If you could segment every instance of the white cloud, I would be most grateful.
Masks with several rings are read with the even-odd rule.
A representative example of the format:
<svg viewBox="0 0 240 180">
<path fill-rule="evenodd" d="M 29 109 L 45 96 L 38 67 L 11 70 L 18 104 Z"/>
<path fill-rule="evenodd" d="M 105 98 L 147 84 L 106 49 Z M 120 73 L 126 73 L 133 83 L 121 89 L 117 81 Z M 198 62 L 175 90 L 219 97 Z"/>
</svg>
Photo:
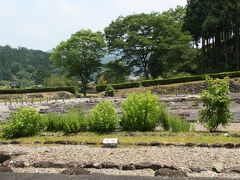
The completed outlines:
<svg viewBox="0 0 240 180">
<path fill-rule="evenodd" d="M 14 15 L 16 10 L 16 8 L 13 1 L 11 0 L 0 0 L 0 16 L 7 16 Z"/>
</svg>

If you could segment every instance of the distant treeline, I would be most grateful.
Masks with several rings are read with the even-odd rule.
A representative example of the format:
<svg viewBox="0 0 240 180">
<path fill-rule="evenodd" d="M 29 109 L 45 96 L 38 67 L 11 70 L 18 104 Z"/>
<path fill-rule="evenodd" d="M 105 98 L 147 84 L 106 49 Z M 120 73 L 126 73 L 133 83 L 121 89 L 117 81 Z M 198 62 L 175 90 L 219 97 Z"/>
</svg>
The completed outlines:
<svg viewBox="0 0 240 180">
<path fill-rule="evenodd" d="M 56 72 L 56 68 L 49 62 L 50 53 L 45 52 L 38 50 L 32 50 L 25 48 L 21 47 L 17 48 L 13 48 L 7 45 L 8 46 L 0 46 L 0 81 L 15 81 L 21 86 L 31 86 L 35 84 L 42 84 L 44 78 L 51 76 L 49 75 Z"/>
</svg>

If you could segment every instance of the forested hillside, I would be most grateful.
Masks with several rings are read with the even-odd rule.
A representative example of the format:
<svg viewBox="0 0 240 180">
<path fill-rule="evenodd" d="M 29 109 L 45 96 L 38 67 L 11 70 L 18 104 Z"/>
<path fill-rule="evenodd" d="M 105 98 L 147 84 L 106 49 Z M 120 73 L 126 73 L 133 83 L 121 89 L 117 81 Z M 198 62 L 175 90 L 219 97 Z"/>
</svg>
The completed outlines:
<svg viewBox="0 0 240 180">
<path fill-rule="evenodd" d="M 16 81 L 19 85 L 24 86 L 30 86 L 40 84 L 42 84 L 44 78 L 48 77 L 52 73 L 56 72 L 56 68 L 49 62 L 50 53 L 48 53 L 38 50 L 30 50 L 26 48 L 21 47 L 17 48 L 13 48 L 9 46 L 0 46 L 0 80 L 11 81 Z"/>
</svg>

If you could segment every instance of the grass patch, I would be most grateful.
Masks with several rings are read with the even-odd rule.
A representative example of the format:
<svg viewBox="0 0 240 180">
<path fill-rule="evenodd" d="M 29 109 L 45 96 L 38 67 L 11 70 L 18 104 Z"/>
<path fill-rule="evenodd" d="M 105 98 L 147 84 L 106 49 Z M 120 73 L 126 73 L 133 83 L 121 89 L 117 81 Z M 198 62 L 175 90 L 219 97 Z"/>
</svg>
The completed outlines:
<svg viewBox="0 0 240 180">
<path fill-rule="evenodd" d="M 56 134 L 54 135 L 51 133 L 47 135 L 43 136 L 39 135 L 31 137 L 20 138 L 8 140 L 0 137 L 0 141 L 4 141 L 9 142 L 15 140 L 19 141 L 22 143 L 33 143 L 36 141 L 42 142 L 42 143 L 46 141 L 55 141 L 64 140 L 80 142 L 96 142 L 100 143 L 102 142 L 104 138 L 118 138 L 121 143 L 129 143 L 146 142 L 148 143 L 153 141 L 157 141 L 165 143 L 185 143 L 189 142 L 198 144 L 203 143 L 213 144 L 214 143 L 229 143 L 240 144 L 240 138 L 230 137 L 223 137 L 221 133 L 217 136 L 213 136 L 212 137 L 210 133 L 175 133 L 169 136 L 167 133 L 172 134 L 168 132 L 149 132 L 145 133 L 137 133 L 135 134 L 121 133 L 103 134 L 101 135 L 93 133 L 80 133 L 76 135 L 72 136 L 64 136 L 60 134 Z"/>
</svg>

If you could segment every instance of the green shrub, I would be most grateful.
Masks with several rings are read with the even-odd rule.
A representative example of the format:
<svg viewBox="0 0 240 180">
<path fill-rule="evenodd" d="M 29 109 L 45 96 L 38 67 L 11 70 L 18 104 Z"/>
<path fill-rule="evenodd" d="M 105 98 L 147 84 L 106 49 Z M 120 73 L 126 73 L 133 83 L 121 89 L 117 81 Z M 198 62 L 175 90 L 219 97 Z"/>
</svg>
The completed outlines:
<svg viewBox="0 0 240 180">
<path fill-rule="evenodd" d="M 51 108 L 51 110 L 46 114 L 42 117 L 42 121 L 41 125 L 44 130 L 47 131 L 54 132 L 63 131 L 64 127 L 64 118 L 63 113 L 61 109 Z"/>
<path fill-rule="evenodd" d="M 90 130 L 91 131 L 99 133 L 106 133 L 113 132 L 117 127 L 118 122 L 117 113 L 115 109 L 115 105 L 109 101 L 102 100 L 98 105 L 96 105 L 94 109 L 89 111 L 88 116 L 88 122 Z"/>
<path fill-rule="evenodd" d="M 147 92 L 146 94 L 138 94 L 140 95 L 134 94 L 128 95 L 128 100 L 123 101 L 121 109 L 123 113 L 123 116 L 120 123 L 121 128 L 126 131 L 145 131 L 154 130 L 157 124 L 157 120 L 158 120 L 157 116 L 158 110 L 158 98 L 155 96 L 151 95 L 151 92 Z"/>
<path fill-rule="evenodd" d="M 178 116 L 177 116 L 171 115 L 173 116 L 169 116 L 169 124 L 172 132 L 189 132 L 191 127 L 190 123 L 186 120 L 180 120 L 182 119 Z"/>
<path fill-rule="evenodd" d="M 113 97 L 114 95 L 115 90 L 114 89 L 111 85 L 107 85 L 106 89 L 105 90 L 105 96 L 108 96 Z"/>
<path fill-rule="evenodd" d="M 159 107 L 158 114 L 158 122 L 161 127 L 165 130 L 167 131 L 170 130 L 169 117 L 168 113 L 164 107 L 164 103 L 162 102 Z"/>
<path fill-rule="evenodd" d="M 41 117 L 39 113 L 33 108 L 28 107 L 24 107 L 19 109 L 11 115 L 10 119 L 11 120 L 4 125 L 2 125 L 2 127 L 3 137 L 8 138 L 16 138 L 30 136 L 34 135 L 38 133 L 40 129 L 40 125 Z"/>
<path fill-rule="evenodd" d="M 63 132 L 68 133 L 75 133 L 87 131 L 87 121 L 85 120 L 85 116 L 83 112 L 75 110 L 73 110 L 64 115 L 63 128 Z"/>
<path fill-rule="evenodd" d="M 231 99 L 228 95 L 230 94 L 229 87 L 229 82 L 228 82 L 225 77 L 223 81 L 218 79 L 214 80 L 210 77 L 206 77 L 206 81 L 208 85 L 207 90 L 203 91 L 202 93 L 201 100 L 203 103 L 204 110 L 199 111 L 200 117 L 200 122 L 205 124 L 205 125 L 210 132 L 216 131 L 217 127 L 221 124 L 225 126 L 229 123 L 229 119 L 232 117 L 232 113 L 231 113 L 229 108 Z"/>
</svg>

